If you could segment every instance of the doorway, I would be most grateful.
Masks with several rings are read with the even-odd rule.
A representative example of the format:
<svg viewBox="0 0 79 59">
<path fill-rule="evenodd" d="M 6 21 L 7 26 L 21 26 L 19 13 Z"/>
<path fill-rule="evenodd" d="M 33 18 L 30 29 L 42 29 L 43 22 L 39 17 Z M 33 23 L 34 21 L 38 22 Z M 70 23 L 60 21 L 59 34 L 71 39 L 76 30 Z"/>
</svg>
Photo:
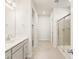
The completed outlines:
<svg viewBox="0 0 79 59">
<path fill-rule="evenodd" d="M 50 41 L 51 39 L 51 33 L 50 35 L 51 31 L 50 20 L 49 16 L 39 16 L 39 25 L 38 30 L 39 42 L 41 40 L 42 41 L 46 40 Z"/>
</svg>

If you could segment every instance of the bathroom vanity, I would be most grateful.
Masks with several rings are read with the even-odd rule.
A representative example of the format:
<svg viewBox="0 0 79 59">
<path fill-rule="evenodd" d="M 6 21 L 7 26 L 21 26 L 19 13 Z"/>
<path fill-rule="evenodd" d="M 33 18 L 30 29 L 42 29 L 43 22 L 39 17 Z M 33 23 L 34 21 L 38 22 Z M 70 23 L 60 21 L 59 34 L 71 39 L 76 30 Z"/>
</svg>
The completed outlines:
<svg viewBox="0 0 79 59">
<path fill-rule="evenodd" d="M 21 37 L 23 38 L 15 38 L 12 40 L 6 42 L 5 45 L 6 43 L 5 48 L 5 59 L 27 59 L 28 51 L 28 38 L 27 37 L 25 38 Z"/>
</svg>

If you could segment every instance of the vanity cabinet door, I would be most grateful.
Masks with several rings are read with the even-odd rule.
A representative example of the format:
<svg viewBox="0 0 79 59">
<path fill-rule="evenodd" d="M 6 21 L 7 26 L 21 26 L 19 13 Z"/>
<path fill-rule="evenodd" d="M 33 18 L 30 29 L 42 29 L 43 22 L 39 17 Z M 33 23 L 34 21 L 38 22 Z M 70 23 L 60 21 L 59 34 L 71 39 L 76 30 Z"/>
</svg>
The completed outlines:
<svg viewBox="0 0 79 59">
<path fill-rule="evenodd" d="M 11 59 L 11 56 L 6 56 L 5 59 Z"/>
<path fill-rule="evenodd" d="M 27 42 L 24 46 L 24 59 L 27 59 L 28 51 L 28 46 Z"/>
<path fill-rule="evenodd" d="M 13 54 L 12 55 L 12 59 L 23 59 L 23 48 L 21 48 L 18 50 Z"/>
<path fill-rule="evenodd" d="M 10 50 L 6 52 L 5 55 L 5 59 L 11 59 L 11 50 Z"/>
</svg>

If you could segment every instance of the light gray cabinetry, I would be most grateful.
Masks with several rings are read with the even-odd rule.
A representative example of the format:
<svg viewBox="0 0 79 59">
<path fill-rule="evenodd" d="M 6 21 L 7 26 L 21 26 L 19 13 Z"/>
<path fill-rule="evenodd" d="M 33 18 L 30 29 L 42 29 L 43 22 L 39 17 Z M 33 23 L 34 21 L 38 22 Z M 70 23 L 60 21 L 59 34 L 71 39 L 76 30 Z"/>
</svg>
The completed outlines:
<svg viewBox="0 0 79 59">
<path fill-rule="evenodd" d="M 28 47 L 26 43 L 24 46 L 24 59 L 27 59 L 28 52 L 28 48 L 26 47 Z"/>
<path fill-rule="evenodd" d="M 6 52 L 5 55 L 5 59 L 11 59 L 11 50 L 10 50 Z"/>
<path fill-rule="evenodd" d="M 21 42 L 12 47 L 11 49 L 6 52 L 5 53 L 5 59 L 27 59 L 28 51 L 28 40 L 26 39 Z"/>
<path fill-rule="evenodd" d="M 23 48 L 21 48 L 18 50 L 13 54 L 12 55 L 12 59 L 23 59 Z"/>
<path fill-rule="evenodd" d="M 25 40 L 24 43 L 24 59 L 27 59 L 28 53 L 28 40 Z"/>
<path fill-rule="evenodd" d="M 20 43 L 14 47 L 12 49 L 12 59 L 23 59 L 23 46 L 24 42 L 22 42 Z"/>
</svg>

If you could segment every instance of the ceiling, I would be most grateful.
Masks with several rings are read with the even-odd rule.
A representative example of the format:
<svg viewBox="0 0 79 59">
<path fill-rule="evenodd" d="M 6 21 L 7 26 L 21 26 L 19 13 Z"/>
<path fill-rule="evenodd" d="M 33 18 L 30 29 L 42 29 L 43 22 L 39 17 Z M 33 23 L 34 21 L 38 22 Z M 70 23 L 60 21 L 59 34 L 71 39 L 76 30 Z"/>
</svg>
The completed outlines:
<svg viewBox="0 0 79 59">
<path fill-rule="evenodd" d="M 69 0 L 33 0 L 33 4 L 39 16 L 40 15 L 50 15 L 51 11 L 53 11 L 53 8 L 69 8 L 70 7 L 70 3 Z"/>
</svg>

